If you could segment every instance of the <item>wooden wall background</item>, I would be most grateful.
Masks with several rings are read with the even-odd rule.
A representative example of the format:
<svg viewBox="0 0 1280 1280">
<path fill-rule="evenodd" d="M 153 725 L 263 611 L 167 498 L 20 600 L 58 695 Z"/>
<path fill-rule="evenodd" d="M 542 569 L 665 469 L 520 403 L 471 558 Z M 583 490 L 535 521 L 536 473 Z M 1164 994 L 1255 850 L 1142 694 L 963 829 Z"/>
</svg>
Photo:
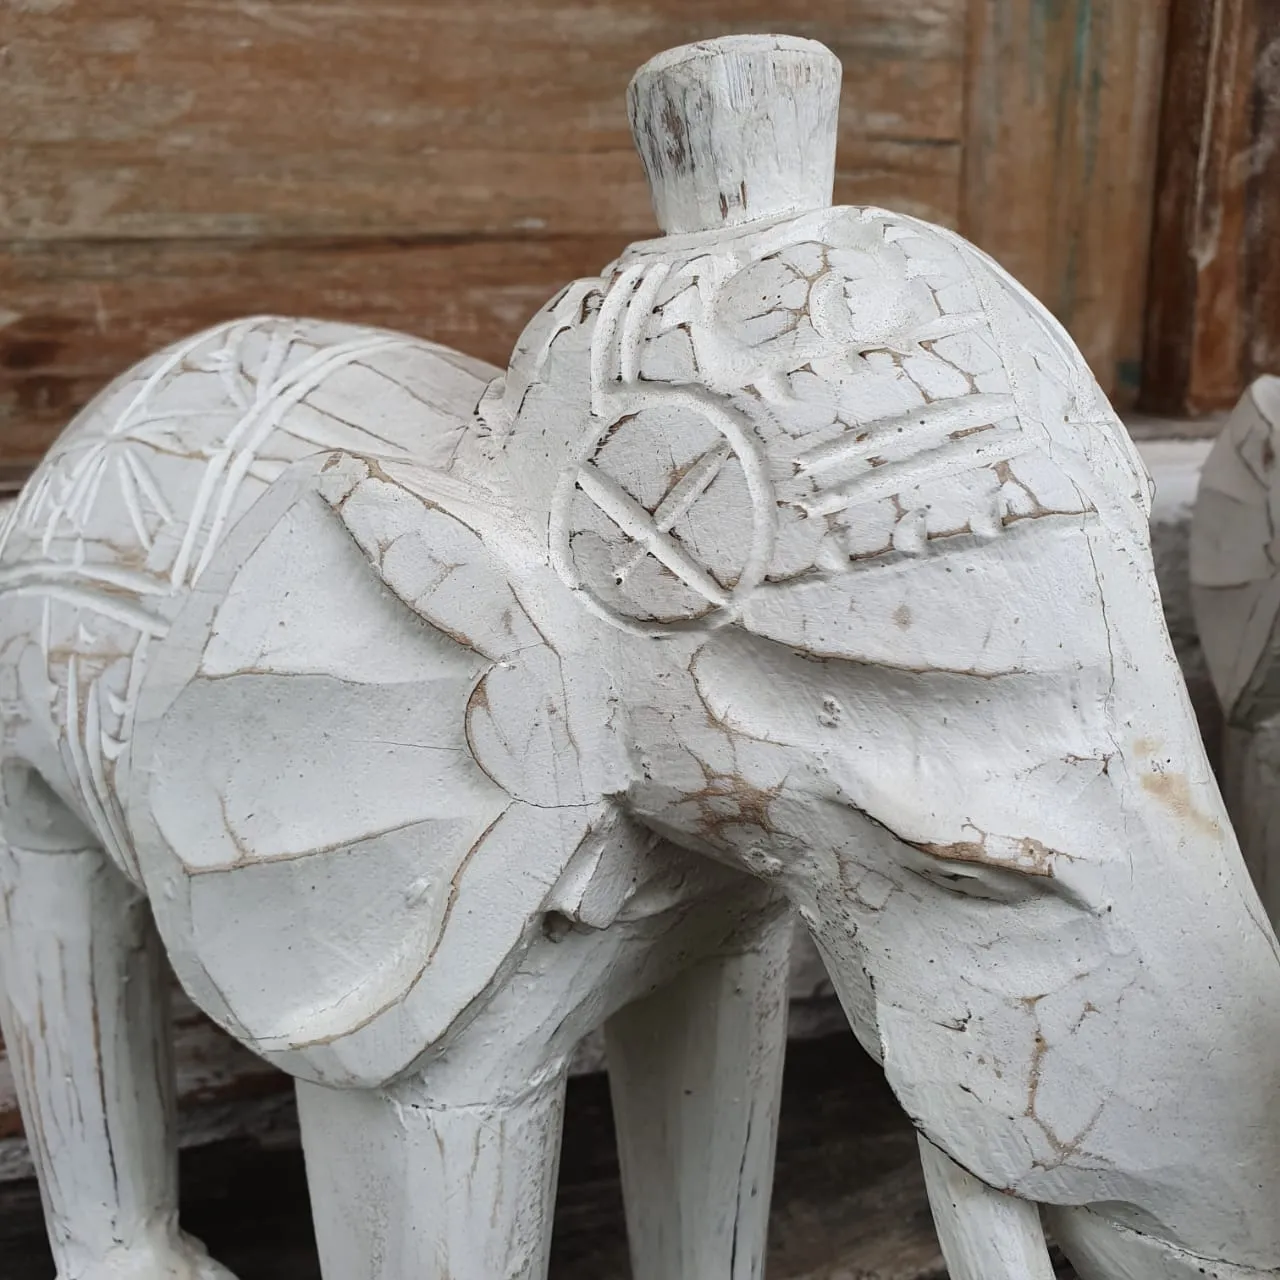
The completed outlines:
<svg viewBox="0 0 1280 1280">
<path fill-rule="evenodd" d="M 1202 413 L 1234 405 L 1243 387 L 1261 373 L 1280 373 L 1280 4 L 1275 0 L 1172 0 L 1169 49 L 1160 133 L 1153 258 L 1148 297 L 1142 407 L 1172 415 Z"/>
<path fill-rule="evenodd" d="M 1106 385 L 1126 400 L 1136 389 L 1167 0 L 385 0 L 0 0 L 0 480 L 23 477 L 64 422 L 110 377 L 158 345 L 226 317 L 262 311 L 321 314 L 409 329 L 502 363 L 528 316 L 568 278 L 595 270 L 655 224 L 625 121 L 624 87 L 639 62 L 665 47 L 726 32 L 774 29 L 824 40 L 845 62 L 838 201 L 881 203 L 959 228 L 998 257 L 1069 324 Z"/>
<path fill-rule="evenodd" d="M 729 32 L 775 30 L 817 38 L 835 49 L 845 66 L 837 201 L 886 205 L 960 229 L 1008 267 L 1066 323 L 1117 404 L 1173 414 L 1223 407 L 1252 372 L 1280 361 L 1280 10 L 1277 0 L 432 0 L 0 0 L 0 489 L 19 484 L 69 417 L 115 374 L 156 347 L 218 320 L 263 311 L 327 316 L 404 328 L 502 363 L 529 315 L 570 277 L 594 271 L 655 225 L 625 122 L 624 87 L 638 63 L 665 47 Z M 186 1103 L 243 1108 L 281 1083 L 183 1006 L 177 1040 Z M 0 1158 L 19 1132 L 10 1077 L 0 1048 Z M 222 1111 L 192 1133 L 213 1136 L 237 1125 Z"/>
</svg>

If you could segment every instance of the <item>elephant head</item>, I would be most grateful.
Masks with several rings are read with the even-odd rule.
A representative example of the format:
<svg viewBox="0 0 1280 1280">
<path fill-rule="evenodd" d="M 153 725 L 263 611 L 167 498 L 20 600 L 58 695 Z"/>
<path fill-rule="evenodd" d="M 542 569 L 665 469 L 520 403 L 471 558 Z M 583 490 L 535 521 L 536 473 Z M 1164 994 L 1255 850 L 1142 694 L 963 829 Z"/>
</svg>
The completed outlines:
<svg viewBox="0 0 1280 1280">
<path fill-rule="evenodd" d="M 172 606 L 146 673 L 92 703 L 135 718 L 133 740 L 100 771 L 136 844 L 137 868 L 180 976 L 202 1005 L 265 1054 L 310 1080 L 381 1087 L 444 1042 L 526 957 L 548 912 L 600 929 L 620 917 L 639 884 L 657 905 L 684 891 L 665 880 L 655 835 L 775 886 L 794 903 L 820 948 L 851 1023 L 919 1129 L 956 1277 L 1015 1280 L 1046 1264 L 1035 1203 L 1086 1280 L 1280 1275 L 1280 1119 L 1272 1064 L 1280 1038 L 1280 960 L 1212 779 L 1163 621 L 1146 534 L 1148 480 L 1121 426 L 1062 327 L 991 260 L 952 232 L 875 208 L 831 208 L 839 65 L 809 41 L 747 36 L 675 51 L 642 68 L 631 88 L 631 116 L 665 233 L 558 295 L 528 325 L 505 375 L 487 383 L 422 343 L 406 355 L 427 398 L 448 379 L 447 430 L 389 447 L 368 430 L 316 451 L 317 427 L 289 418 L 341 361 L 331 352 L 307 357 L 305 391 L 257 404 L 215 454 L 247 487 L 274 428 L 300 438 L 241 508 L 222 502 L 199 557 L 125 610 L 116 597 L 139 581 L 111 566 L 109 619 L 132 634 L 153 593 Z M 366 362 L 345 411 L 365 415 L 372 337 L 340 346 Z M 200 362 L 177 354 L 142 379 L 147 388 Z M 1021 1231 L 1021 1265 L 982 1222 Z M 296 343 L 271 334 L 267 362 L 285 368 Z M 89 729 L 72 674 L 66 727 Z M 209 377 L 233 381 L 238 358 L 212 361 Z"/>
<path fill-rule="evenodd" d="M 781 885 L 814 935 L 851 1022 L 926 1139 L 985 1187 L 1050 1207 L 1050 1225 L 1084 1277 L 1248 1276 L 1280 1273 L 1280 1112 L 1275 1099 L 1280 992 L 1276 942 L 1251 887 L 1207 762 L 1165 627 L 1148 545 L 1149 482 L 1125 432 L 1063 328 L 994 262 L 954 233 L 875 208 L 830 208 L 839 70 L 829 52 L 802 40 L 744 38 L 677 50 L 642 69 L 631 87 L 631 116 L 666 235 L 631 247 L 597 278 L 577 281 L 529 324 L 504 382 L 490 389 L 471 463 L 524 512 L 577 613 L 572 669 L 603 698 L 588 755 L 608 765 L 625 811 L 673 841 Z"/>
</svg>

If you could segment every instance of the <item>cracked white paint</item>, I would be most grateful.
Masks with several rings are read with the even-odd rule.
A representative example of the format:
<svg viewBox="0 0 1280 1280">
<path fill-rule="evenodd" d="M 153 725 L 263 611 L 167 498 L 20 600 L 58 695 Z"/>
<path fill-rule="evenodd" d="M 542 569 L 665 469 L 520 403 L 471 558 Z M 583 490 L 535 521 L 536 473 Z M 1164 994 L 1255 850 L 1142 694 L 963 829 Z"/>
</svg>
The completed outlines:
<svg viewBox="0 0 1280 1280">
<path fill-rule="evenodd" d="M 852 1024 L 919 1127 L 952 1275 L 968 1280 L 1018 1280 L 1045 1263 L 1037 1202 L 1085 1277 L 1242 1276 L 1280 1272 L 1280 1128 L 1266 1067 L 1280 1032 L 1280 961 L 1211 778 L 1165 627 L 1150 556 L 1150 482 L 1135 450 L 1063 329 L 994 263 L 954 234 L 884 210 L 827 208 L 838 64 L 820 45 L 747 36 L 672 52 L 639 73 L 631 101 L 667 234 L 561 293 L 527 327 L 505 376 L 426 343 L 367 330 L 261 318 L 199 336 L 126 374 L 71 426 L 9 520 L 0 566 L 6 841 L 56 880 L 66 856 L 38 853 L 41 823 L 69 821 L 145 893 L 176 971 L 195 1002 L 257 1052 L 298 1076 L 321 1247 L 329 1280 L 543 1276 L 564 1072 L 582 1036 L 608 1023 L 637 1276 L 761 1275 L 785 997 L 786 903 L 811 931 Z M 21 994 L 42 981 L 40 962 L 10 948 L 6 1030 L 18 1044 L 40 1024 Z M 51 939 L 101 926 L 91 907 L 37 924 L 20 874 L 5 899 L 10 933 L 35 926 Z M 99 1194 L 172 1215 L 171 1188 L 145 1185 L 129 1161 L 103 1169 Z M 26 1108 L 104 1109 L 52 1066 L 28 1073 Z M 74 1125 L 37 1159 L 48 1186 L 87 1149 Z M 51 1214 L 55 1246 L 88 1209 L 74 1197 Z M 111 1070 L 85 1035 L 66 1052 Z"/>
</svg>

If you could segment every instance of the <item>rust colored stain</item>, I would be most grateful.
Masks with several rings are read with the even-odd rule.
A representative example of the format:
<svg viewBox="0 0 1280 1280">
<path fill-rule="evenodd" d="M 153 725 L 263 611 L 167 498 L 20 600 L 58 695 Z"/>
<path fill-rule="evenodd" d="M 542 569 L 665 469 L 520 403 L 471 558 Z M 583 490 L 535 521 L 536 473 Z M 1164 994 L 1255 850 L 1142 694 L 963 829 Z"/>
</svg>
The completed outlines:
<svg viewBox="0 0 1280 1280">
<path fill-rule="evenodd" d="M 753 786 L 738 774 L 714 774 L 709 776 L 704 787 L 687 795 L 685 799 L 698 805 L 700 811 L 698 825 L 704 835 L 712 839 L 720 835 L 725 827 L 754 826 L 767 833 L 775 831 L 768 812 L 770 805 L 778 796 L 782 785 L 766 790 Z"/>
<path fill-rule="evenodd" d="M 1195 805 L 1192 799 L 1188 782 L 1184 774 L 1175 772 L 1156 772 L 1143 774 L 1140 781 L 1143 789 L 1169 808 L 1179 819 L 1205 834 L 1216 837 L 1221 836 L 1221 829 L 1217 820 L 1201 812 Z"/>
<path fill-rule="evenodd" d="M 1053 878 L 1053 858 L 1062 855 L 1035 839 L 1023 838 L 1020 843 L 1020 856 L 1026 861 L 1014 861 L 990 856 L 984 842 L 964 841 L 945 844 L 908 842 L 921 851 L 944 861 L 965 862 L 1047 878 Z"/>
</svg>

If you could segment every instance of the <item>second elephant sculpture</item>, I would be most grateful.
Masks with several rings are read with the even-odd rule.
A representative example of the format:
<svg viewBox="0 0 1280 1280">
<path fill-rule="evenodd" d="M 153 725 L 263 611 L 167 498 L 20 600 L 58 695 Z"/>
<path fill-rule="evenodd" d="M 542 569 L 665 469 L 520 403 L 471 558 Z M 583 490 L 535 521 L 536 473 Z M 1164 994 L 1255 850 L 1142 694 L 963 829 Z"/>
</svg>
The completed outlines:
<svg viewBox="0 0 1280 1280">
<path fill-rule="evenodd" d="M 994 263 L 953 233 L 877 209 L 830 208 L 839 66 L 820 45 L 776 37 L 741 37 L 673 51 L 643 68 L 632 87 L 631 114 L 665 234 L 566 289 L 530 323 L 505 374 L 402 334 L 266 317 L 221 327 L 152 357 L 109 388 L 66 431 L 8 519 L 0 562 L 0 679 L 4 681 L 2 1011 L 63 1280 L 226 1277 L 177 1227 L 158 958 L 162 944 L 189 994 L 234 1036 L 296 1076 L 319 1243 L 327 1280 L 538 1280 L 545 1275 L 566 1058 L 580 1035 L 606 1022 L 637 1280 L 759 1280 L 781 1059 L 789 903 L 814 935 L 853 1027 L 916 1124 L 943 1246 L 955 1280 L 1048 1280 L 1039 1208 L 1084 1280 L 1233 1279 L 1280 1274 L 1280 1117 L 1272 1067 L 1280 1045 L 1280 960 L 1209 771 L 1164 625 L 1147 545 L 1147 479 L 1117 419 L 1062 328 Z"/>
<path fill-rule="evenodd" d="M 1226 718 L 1222 768 L 1228 805 L 1256 886 L 1274 924 L 1280 917 L 1280 830 L 1276 829 L 1280 793 L 1280 701 L 1276 700 L 1280 591 L 1280 543 L 1276 542 L 1277 484 L 1276 461 L 1280 435 L 1280 377 L 1264 376 L 1255 381 L 1229 416 L 1204 463 L 1192 524 L 1190 562 L 1193 604 L 1204 656 Z"/>
</svg>

